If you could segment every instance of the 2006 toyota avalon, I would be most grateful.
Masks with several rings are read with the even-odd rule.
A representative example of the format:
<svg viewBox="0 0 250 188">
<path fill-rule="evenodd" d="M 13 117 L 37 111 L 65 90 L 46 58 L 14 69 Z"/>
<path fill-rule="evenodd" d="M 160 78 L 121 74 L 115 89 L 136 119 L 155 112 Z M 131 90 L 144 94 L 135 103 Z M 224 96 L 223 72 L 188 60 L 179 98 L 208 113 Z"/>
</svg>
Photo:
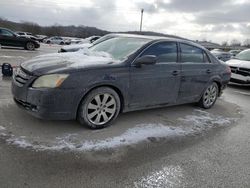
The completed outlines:
<svg viewBox="0 0 250 188">
<path fill-rule="evenodd" d="M 52 119 L 63 120 L 78 119 L 80 123 L 88 125 L 91 128 L 102 128 L 108 125 L 122 112 L 188 103 L 197 103 L 202 107 L 206 109 L 212 107 L 230 79 L 231 72 L 229 67 L 218 60 L 207 50 L 199 45 L 188 41 L 179 39 L 134 35 L 122 35 L 102 42 L 93 46 L 88 50 L 81 50 L 77 52 L 68 53 L 50 54 L 37 57 L 21 64 L 20 68 L 15 71 L 12 84 L 12 92 L 16 103 L 35 116 L 44 119 Z"/>
</svg>

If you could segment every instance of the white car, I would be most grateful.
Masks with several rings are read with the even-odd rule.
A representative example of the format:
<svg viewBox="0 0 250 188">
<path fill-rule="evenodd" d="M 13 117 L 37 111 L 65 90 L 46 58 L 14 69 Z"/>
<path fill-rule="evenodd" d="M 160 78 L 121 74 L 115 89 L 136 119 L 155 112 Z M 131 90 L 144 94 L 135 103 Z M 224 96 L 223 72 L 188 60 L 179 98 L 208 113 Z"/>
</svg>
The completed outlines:
<svg viewBox="0 0 250 188">
<path fill-rule="evenodd" d="M 119 36 L 115 34 L 108 34 L 104 36 L 99 38 L 100 37 L 96 36 L 93 36 L 82 40 L 85 40 L 80 42 L 81 43 L 76 44 L 72 44 L 67 46 L 63 46 L 58 52 L 73 52 L 77 51 L 81 49 L 88 48 L 91 46 L 101 42 L 107 40 L 116 36 Z M 98 38 L 97 41 L 95 37 L 99 37 Z M 92 41 L 91 39 L 92 37 Z"/>
<path fill-rule="evenodd" d="M 71 42 L 69 40 L 65 40 L 63 37 L 55 36 L 54 37 L 50 37 L 50 38 L 44 40 L 45 43 L 50 44 L 58 44 L 61 45 L 68 44 Z"/>
<path fill-rule="evenodd" d="M 36 40 L 37 42 L 38 38 L 32 35 L 32 33 L 24 32 L 17 31 L 19 32 L 15 32 L 18 36 L 32 39 L 32 40 Z"/>
<path fill-rule="evenodd" d="M 216 49 L 209 51 L 218 59 L 225 62 L 229 60 L 230 60 L 232 55 L 228 52 L 226 52 L 220 49 Z"/>
<path fill-rule="evenodd" d="M 230 60 L 226 62 L 230 67 L 231 69 L 232 74 L 231 75 L 231 80 L 229 80 L 233 83 L 235 83 L 243 85 L 249 85 L 250 87 L 250 49 L 248 49 L 241 52 Z"/>
</svg>

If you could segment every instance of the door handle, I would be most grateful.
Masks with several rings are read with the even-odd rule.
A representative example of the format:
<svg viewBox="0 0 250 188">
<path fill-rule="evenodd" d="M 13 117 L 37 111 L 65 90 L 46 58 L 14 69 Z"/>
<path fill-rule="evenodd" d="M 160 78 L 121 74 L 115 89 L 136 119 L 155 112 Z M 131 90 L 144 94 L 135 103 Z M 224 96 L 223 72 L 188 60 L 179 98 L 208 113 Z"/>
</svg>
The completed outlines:
<svg viewBox="0 0 250 188">
<path fill-rule="evenodd" d="M 176 70 L 172 72 L 173 77 L 174 76 L 177 76 L 179 73 L 180 72 Z"/>
<path fill-rule="evenodd" d="M 206 73 L 210 74 L 212 72 L 209 68 L 208 70 L 207 68 Z"/>
</svg>

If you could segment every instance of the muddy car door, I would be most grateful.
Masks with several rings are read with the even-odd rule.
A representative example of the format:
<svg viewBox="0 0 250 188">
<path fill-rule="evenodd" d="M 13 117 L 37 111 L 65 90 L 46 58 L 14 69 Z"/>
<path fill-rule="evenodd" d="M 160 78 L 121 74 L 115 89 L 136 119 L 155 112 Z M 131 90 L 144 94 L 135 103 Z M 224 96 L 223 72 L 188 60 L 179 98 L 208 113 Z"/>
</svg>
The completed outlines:
<svg viewBox="0 0 250 188">
<path fill-rule="evenodd" d="M 181 70 L 182 74 L 180 87 L 180 91 L 178 99 L 179 102 L 184 103 L 189 102 L 193 102 L 198 101 L 204 89 L 206 88 L 210 78 L 216 74 L 216 70 L 217 66 L 216 64 L 210 62 L 208 56 L 204 50 L 195 46 L 188 44 L 180 43 L 180 50 Z"/>
<path fill-rule="evenodd" d="M 177 63 L 178 56 L 177 49 L 177 42 L 158 42 L 153 44 L 141 53 L 138 58 L 145 56 L 156 56 L 156 64 L 136 66 L 133 63 L 130 70 L 130 104 L 129 104 L 131 108 L 144 107 L 150 107 L 156 105 L 166 105 L 170 103 L 175 103 L 178 95 L 180 83 L 180 63 Z"/>
</svg>

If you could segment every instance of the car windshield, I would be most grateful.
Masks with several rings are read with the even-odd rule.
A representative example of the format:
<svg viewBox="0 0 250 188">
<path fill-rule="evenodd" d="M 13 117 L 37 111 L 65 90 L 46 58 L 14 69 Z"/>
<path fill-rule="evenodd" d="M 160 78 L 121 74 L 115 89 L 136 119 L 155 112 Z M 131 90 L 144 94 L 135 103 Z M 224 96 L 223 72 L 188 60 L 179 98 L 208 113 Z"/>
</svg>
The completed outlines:
<svg viewBox="0 0 250 188">
<path fill-rule="evenodd" d="M 145 44 L 150 41 L 150 39 L 142 38 L 124 37 L 116 37 L 118 38 L 113 38 L 102 42 L 95 45 L 89 48 L 93 51 L 105 52 L 109 54 L 115 59 L 119 60 L 123 60 L 129 55 L 133 52 L 135 51 Z"/>
<path fill-rule="evenodd" d="M 236 59 L 247 61 L 250 61 L 250 50 L 246 50 L 242 52 L 235 56 Z"/>
</svg>

